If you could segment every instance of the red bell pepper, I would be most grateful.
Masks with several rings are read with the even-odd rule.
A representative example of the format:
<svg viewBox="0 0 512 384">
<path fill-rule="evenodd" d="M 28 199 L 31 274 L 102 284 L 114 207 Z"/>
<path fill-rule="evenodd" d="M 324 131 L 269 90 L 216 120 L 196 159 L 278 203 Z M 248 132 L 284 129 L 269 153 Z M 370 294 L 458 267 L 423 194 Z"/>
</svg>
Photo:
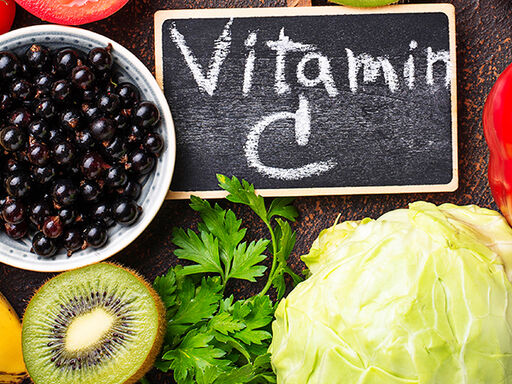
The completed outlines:
<svg viewBox="0 0 512 384">
<path fill-rule="evenodd" d="M 490 155 L 488 173 L 489 182 L 493 196 L 498 206 L 511 225 L 512 223 L 512 64 L 503 73 L 498 79 L 496 83 L 493 87 L 489 95 L 484 108 L 483 123 L 485 137 L 490 151 Z"/>
</svg>

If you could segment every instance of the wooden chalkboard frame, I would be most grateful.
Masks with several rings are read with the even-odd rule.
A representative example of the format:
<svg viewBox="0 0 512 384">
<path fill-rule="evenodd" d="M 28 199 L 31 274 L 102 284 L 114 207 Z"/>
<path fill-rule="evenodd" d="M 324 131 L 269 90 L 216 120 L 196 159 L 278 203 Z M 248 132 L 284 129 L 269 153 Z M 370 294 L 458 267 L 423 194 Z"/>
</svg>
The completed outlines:
<svg viewBox="0 0 512 384">
<path fill-rule="evenodd" d="M 295 188 L 271 189 L 259 189 L 258 193 L 266 197 L 289 196 L 353 195 L 376 194 L 423 193 L 446 192 L 452 192 L 458 189 L 459 184 L 458 165 L 457 103 L 457 75 L 455 7 L 451 4 L 404 4 L 375 8 L 356 8 L 339 6 L 300 7 L 278 8 L 248 8 L 184 10 L 163 10 L 155 13 L 155 62 L 156 78 L 159 85 L 163 90 L 163 62 L 162 29 L 163 23 L 168 19 L 215 18 L 239 18 L 262 17 L 297 16 L 350 15 L 417 13 L 444 13 L 449 21 L 449 41 L 452 66 L 451 88 L 452 148 L 452 180 L 446 184 L 422 185 L 414 185 L 347 187 Z M 205 198 L 224 198 L 227 192 L 218 190 L 210 191 L 169 191 L 166 199 L 187 199 L 193 195 Z"/>
</svg>

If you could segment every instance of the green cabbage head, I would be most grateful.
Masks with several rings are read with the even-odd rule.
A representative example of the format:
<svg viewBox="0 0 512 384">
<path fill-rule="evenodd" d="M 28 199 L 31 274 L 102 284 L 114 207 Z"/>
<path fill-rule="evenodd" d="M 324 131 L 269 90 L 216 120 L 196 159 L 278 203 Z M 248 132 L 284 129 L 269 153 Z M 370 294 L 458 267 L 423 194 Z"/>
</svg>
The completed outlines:
<svg viewBox="0 0 512 384">
<path fill-rule="evenodd" d="M 497 212 L 473 206 L 460 207 L 448 203 L 440 206 L 418 201 L 405 209 L 392 211 L 375 220 L 367 219 L 357 222 L 345 222 L 323 231 L 313 245 L 309 254 L 303 257 L 312 275 L 299 285 L 279 304 L 273 326 L 273 339 L 270 349 L 273 367 L 279 384 L 464 384 L 489 384 L 512 383 L 512 286 L 507 277 L 507 265 L 512 272 L 512 230 Z"/>
</svg>

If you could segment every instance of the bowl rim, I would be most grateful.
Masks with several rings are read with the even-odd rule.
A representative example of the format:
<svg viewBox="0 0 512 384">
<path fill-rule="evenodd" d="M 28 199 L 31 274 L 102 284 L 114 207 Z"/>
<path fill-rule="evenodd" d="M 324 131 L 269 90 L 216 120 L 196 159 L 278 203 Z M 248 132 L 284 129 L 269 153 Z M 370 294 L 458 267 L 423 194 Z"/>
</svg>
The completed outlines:
<svg viewBox="0 0 512 384">
<path fill-rule="evenodd" d="M 86 29 L 76 27 L 51 24 L 43 24 L 15 29 L 0 36 L 0 44 L 6 40 L 23 37 L 34 34 L 62 32 L 63 34 L 85 38 L 103 41 L 112 44 L 114 52 L 118 52 L 129 59 L 148 83 L 155 94 L 155 101 L 166 122 L 162 129 L 167 135 L 166 147 L 171 163 L 166 163 L 161 172 L 161 176 L 154 176 L 159 185 L 164 185 L 168 188 L 160 188 L 155 199 L 151 199 L 150 204 L 144 208 L 144 214 L 140 220 L 133 225 L 138 228 L 112 243 L 109 252 L 102 252 L 107 248 L 97 248 L 94 253 L 77 259 L 72 257 L 63 260 L 57 265 L 65 264 L 65 267 L 57 267 L 51 261 L 45 265 L 36 265 L 29 259 L 18 258 L 6 260 L 0 252 L 0 263 L 21 269 L 38 272 L 61 272 L 82 267 L 103 261 L 117 254 L 129 245 L 140 236 L 153 220 L 163 204 L 170 186 L 176 160 L 176 140 L 174 122 L 168 101 L 154 76 L 142 61 L 125 47 L 108 37 Z"/>
</svg>

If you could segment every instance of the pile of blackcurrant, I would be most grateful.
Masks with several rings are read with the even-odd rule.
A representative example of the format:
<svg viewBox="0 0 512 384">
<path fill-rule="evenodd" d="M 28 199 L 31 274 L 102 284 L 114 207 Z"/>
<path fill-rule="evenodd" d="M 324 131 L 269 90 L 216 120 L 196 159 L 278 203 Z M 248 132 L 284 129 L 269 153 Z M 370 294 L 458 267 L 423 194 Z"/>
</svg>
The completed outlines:
<svg viewBox="0 0 512 384">
<path fill-rule="evenodd" d="M 63 246 L 69 255 L 87 247 L 102 247 L 107 241 L 107 229 L 117 223 L 126 226 L 135 223 L 142 209 L 135 203 L 141 194 L 143 180 L 155 167 L 156 159 L 164 148 L 162 136 L 156 131 L 160 121 L 159 109 L 150 101 L 141 101 L 138 88 L 130 82 L 121 82 L 111 54 L 112 46 L 92 48 L 88 53 L 72 48 L 65 48 L 54 51 L 42 45 L 34 44 L 22 55 L 7 51 L 0 52 L 0 221 L 9 237 L 20 239 L 33 232 L 32 251 L 43 257 L 53 256 Z"/>
</svg>

